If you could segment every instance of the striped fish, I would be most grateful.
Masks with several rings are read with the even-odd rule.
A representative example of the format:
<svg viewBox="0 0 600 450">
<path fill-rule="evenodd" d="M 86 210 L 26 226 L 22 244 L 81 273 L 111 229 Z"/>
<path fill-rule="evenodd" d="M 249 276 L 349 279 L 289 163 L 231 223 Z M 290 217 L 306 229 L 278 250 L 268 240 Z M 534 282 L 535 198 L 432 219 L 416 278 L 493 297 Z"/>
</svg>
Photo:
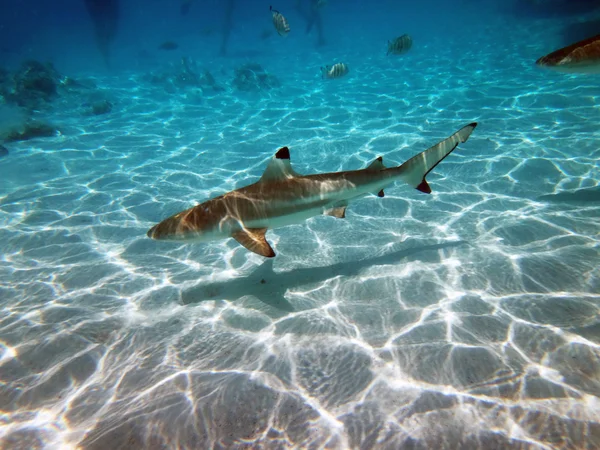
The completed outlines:
<svg viewBox="0 0 600 450">
<path fill-rule="evenodd" d="M 332 66 L 321 67 L 322 78 L 327 78 L 332 79 L 341 78 L 349 73 L 349 69 L 347 65 L 343 63 L 337 63 Z"/>
<path fill-rule="evenodd" d="M 387 55 L 391 54 L 398 55 L 405 53 L 411 49 L 412 45 L 412 38 L 407 34 L 405 34 L 396 38 L 392 41 L 388 41 L 388 46 Z"/>
<path fill-rule="evenodd" d="M 290 27 L 286 19 L 279 11 L 275 10 L 270 5 L 270 10 L 272 14 L 273 23 L 277 32 L 281 36 L 286 36 L 290 31 Z"/>
</svg>

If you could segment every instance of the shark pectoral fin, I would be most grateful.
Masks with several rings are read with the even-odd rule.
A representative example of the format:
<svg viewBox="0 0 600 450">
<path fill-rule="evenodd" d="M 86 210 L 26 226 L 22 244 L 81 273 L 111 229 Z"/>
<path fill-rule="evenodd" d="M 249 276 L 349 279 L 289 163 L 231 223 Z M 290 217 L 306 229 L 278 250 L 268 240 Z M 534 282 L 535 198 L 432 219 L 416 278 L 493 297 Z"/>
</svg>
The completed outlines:
<svg viewBox="0 0 600 450">
<path fill-rule="evenodd" d="M 276 153 L 269 163 L 260 180 L 261 181 L 282 180 L 291 178 L 299 175 L 292 169 L 290 161 L 290 155 L 288 147 L 281 147 Z"/>
<path fill-rule="evenodd" d="M 335 207 L 324 211 L 323 214 L 338 218 L 345 218 L 345 216 L 346 206 L 342 206 L 338 207 Z"/>
<path fill-rule="evenodd" d="M 257 229 L 244 229 L 237 231 L 232 234 L 232 237 L 247 249 L 264 257 L 274 257 L 275 253 L 270 245 L 265 238 L 265 234 L 268 228 L 259 228 Z"/>
<path fill-rule="evenodd" d="M 400 176 L 406 183 L 418 190 L 425 193 L 431 193 L 431 189 L 425 178 L 438 164 L 442 161 L 461 143 L 465 143 L 477 125 L 477 123 L 472 123 L 459 130 L 449 137 L 428 149 L 418 154 L 402 164 L 399 168 Z"/>
</svg>

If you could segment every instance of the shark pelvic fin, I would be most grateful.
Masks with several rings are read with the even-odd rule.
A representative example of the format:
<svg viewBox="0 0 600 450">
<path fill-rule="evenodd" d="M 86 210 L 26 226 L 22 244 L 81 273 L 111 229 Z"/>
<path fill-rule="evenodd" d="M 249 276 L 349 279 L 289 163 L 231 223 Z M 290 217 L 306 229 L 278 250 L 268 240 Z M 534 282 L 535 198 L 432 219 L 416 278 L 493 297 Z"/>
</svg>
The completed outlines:
<svg viewBox="0 0 600 450">
<path fill-rule="evenodd" d="M 383 158 L 380 156 L 374 160 L 366 169 L 369 170 L 377 170 L 377 171 L 385 169 L 385 167 L 383 163 Z"/>
<path fill-rule="evenodd" d="M 258 228 L 256 229 L 243 229 L 235 232 L 231 235 L 235 240 L 247 249 L 264 257 L 274 257 L 275 253 L 270 245 L 265 238 L 265 234 L 268 228 Z"/>
<path fill-rule="evenodd" d="M 290 159 L 290 155 L 288 147 L 281 147 L 276 153 L 269 163 L 262 176 L 260 181 L 268 181 L 289 179 L 298 175 L 291 167 Z"/>
<path fill-rule="evenodd" d="M 401 177 L 406 183 L 420 191 L 426 193 L 431 193 L 431 189 L 426 180 L 425 177 L 461 143 L 466 142 L 478 123 L 472 123 L 459 130 L 449 137 L 435 145 L 411 158 L 400 166 L 399 170 Z"/>
<path fill-rule="evenodd" d="M 346 206 L 342 206 L 338 207 L 335 207 L 324 211 L 323 214 L 338 218 L 345 218 L 345 216 Z"/>
</svg>

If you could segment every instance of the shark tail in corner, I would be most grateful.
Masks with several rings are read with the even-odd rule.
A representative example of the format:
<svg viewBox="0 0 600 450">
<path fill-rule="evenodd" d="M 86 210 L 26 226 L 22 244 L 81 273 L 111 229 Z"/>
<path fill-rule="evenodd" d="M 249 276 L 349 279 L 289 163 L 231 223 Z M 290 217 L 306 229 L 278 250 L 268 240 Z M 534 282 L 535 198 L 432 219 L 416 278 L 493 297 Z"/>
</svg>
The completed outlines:
<svg viewBox="0 0 600 450">
<path fill-rule="evenodd" d="M 442 161 L 461 143 L 466 142 L 477 125 L 477 123 L 472 123 L 462 128 L 449 137 L 428 149 L 416 155 L 398 167 L 399 176 L 404 181 L 411 186 L 424 193 L 431 193 L 431 189 L 426 180 L 426 176 Z"/>
</svg>

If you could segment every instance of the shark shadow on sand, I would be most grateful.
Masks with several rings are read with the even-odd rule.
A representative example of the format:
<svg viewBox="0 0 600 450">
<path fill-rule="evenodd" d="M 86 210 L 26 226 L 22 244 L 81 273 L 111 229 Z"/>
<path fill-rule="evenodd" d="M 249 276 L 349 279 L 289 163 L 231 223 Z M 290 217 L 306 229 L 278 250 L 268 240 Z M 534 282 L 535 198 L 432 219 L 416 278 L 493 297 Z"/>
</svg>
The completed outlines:
<svg viewBox="0 0 600 450">
<path fill-rule="evenodd" d="M 356 261 L 349 261 L 321 267 L 295 269 L 290 271 L 275 273 L 273 269 L 273 259 L 268 259 L 249 275 L 223 281 L 199 285 L 182 292 L 182 303 L 186 305 L 215 300 L 223 300 L 234 301 L 246 296 L 253 296 L 269 306 L 284 311 L 291 312 L 296 310 L 285 298 L 285 294 L 289 289 L 321 282 L 339 276 L 349 277 L 359 275 L 363 269 L 376 265 L 384 265 L 395 264 L 404 259 L 411 257 L 415 259 L 424 258 L 424 253 L 465 245 L 467 241 L 452 241 L 445 243 L 401 249 L 379 256 Z"/>
<path fill-rule="evenodd" d="M 555 194 L 542 195 L 537 199 L 541 201 L 556 203 L 573 203 L 577 204 L 582 203 L 600 203 L 600 186 L 590 188 L 583 188 L 573 191 L 562 192 Z"/>
</svg>

